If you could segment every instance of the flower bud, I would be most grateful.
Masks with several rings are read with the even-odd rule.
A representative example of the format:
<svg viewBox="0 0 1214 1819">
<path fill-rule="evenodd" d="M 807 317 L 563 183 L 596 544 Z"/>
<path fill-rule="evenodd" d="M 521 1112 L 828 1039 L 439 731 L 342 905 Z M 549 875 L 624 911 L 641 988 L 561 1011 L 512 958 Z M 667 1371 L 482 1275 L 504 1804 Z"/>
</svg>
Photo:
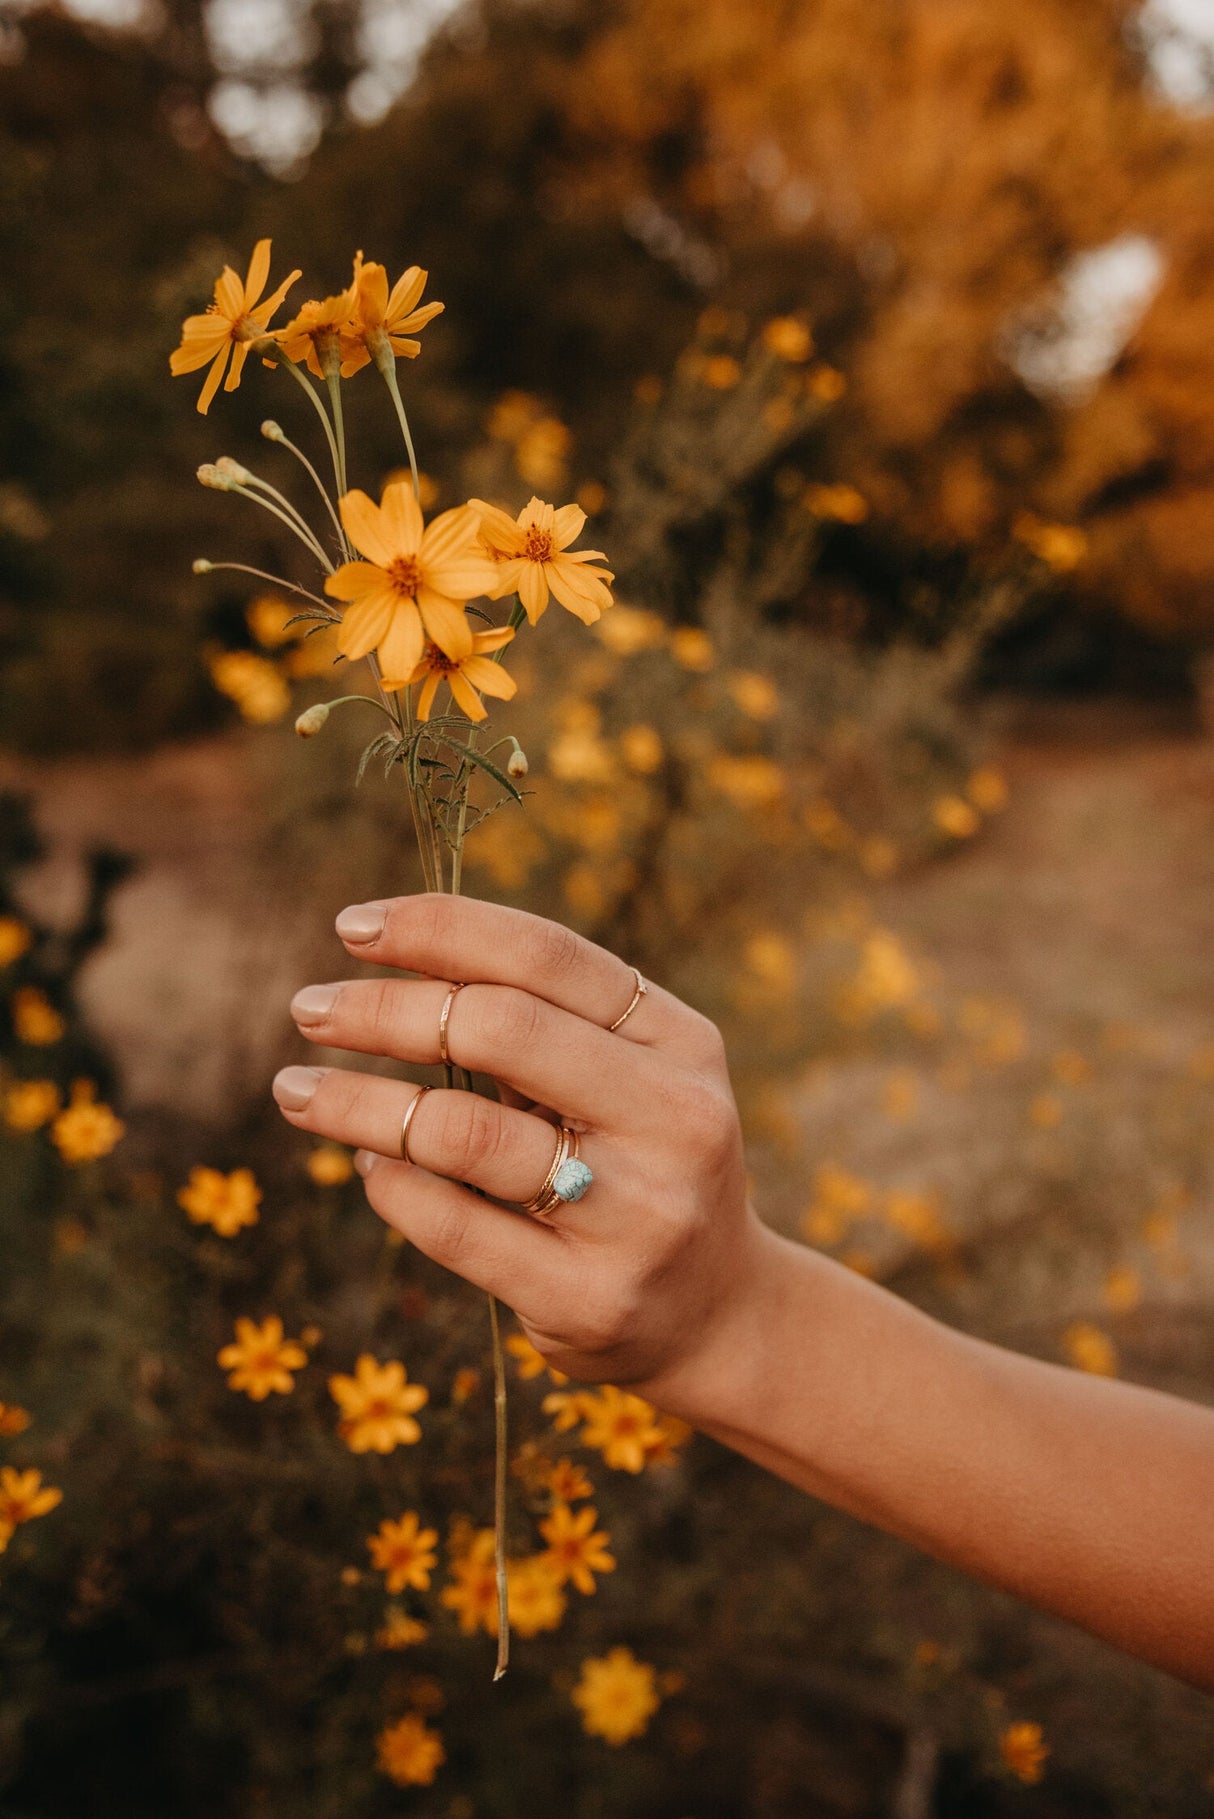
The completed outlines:
<svg viewBox="0 0 1214 1819">
<path fill-rule="evenodd" d="M 528 776 L 529 766 L 526 754 L 516 746 L 507 763 L 506 768 L 508 776 L 515 779 L 520 779 Z"/>
<path fill-rule="evenodd" d="M 284 432 L 279 424 L 271 419 L 267 419 L 260 425 L 260 433 L 266 441 L 280 443 L 286 440 Z"/>
<path fill-rule="evenodd" d="M 295 722 L 295 733 L 302 738 L 310 738 L 320 732 L 329 716 L 331 703 L 316 703 L 299 715 Z"/>
<path fill-rule="evenodd" d="M 236 485 L 249 485 L 254 478 L 250 471 L 232 457 L 223 456 L 215 464 L 216 468 Z"/>
<path fill-rule="evenodd" d="M 203 575 L 211 572 L 213 568 L 213 564 L 209 559 L 199 558 L 192 563 L 192 572 L 196 575 Z"/>
<path fill-rule="evenodd" d="M 203 486 L 216 490 L 227 491 L 232 490 L 233 482 L 215 463 L 206 463 L 199 466 L 197 470 L 197 478 Z"/>
</svg>

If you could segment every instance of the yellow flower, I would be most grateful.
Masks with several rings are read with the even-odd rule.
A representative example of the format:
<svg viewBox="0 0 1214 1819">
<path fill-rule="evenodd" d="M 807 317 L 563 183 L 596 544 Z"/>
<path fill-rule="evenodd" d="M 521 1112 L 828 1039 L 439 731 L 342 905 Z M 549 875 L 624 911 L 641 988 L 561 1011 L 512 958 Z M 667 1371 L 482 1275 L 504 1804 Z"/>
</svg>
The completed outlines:
<svg viewBox="0 0 1214 1819">
<path fill-rule="evenodd" d="M 1082 562 L 1087 552 L 1088 541 L 1085 533 L 1077 527 L 1044 521 L 1030 513 L 1024 513 L 1017 518 L 1012 528 L 1012 535 L 1022 543 L 1049 568 L 1056 573 L 1070 572 Z"/>
<path fill-rule="evenodd" d="M 734 356 L 726 354 L 717 354 L 706 357 L 701 368 L 701 377 L 704 383 L 713 389 L 728 390 L 737 385 L 741 377 L 741 366 Z"/>
<path fill-rule="evenodd" d="M 377 1741 L 377 1765 L 398 1786 L 432 1785 L 438 1769 L 447 1758 L 438 1733 L 428 1728 L 420 1714 L 409 1713 L 380 1732 Z"/>
<path fill-rule="evenodd" d="M 54 1120 L 51 1126 L 51 1138 L 68 1165 L 85 1163 L 108 1155 L 125 1133 L 125 1126 L 107 1105 L 95 1102 L 95 1088 L 91 1082 L 79 1080 L 73 1083 L 71 1102 Z"/>
<path fill-rule="evenodd" d="M 761 337 L 763 344 L 768 350 L 787 362 L 797 364 L 805 362 L 813 352 L 813 336 L 807 324 L 796 316 L 785 316 L 770 319 L 764 326 Z"/>
<path fill-rule="evenodd" d="M 31 1418 L 27 1410 L 19 1405 L 0 1402 L 0 1437 L 10 1437 L 24 1431 L 30 1424 Z"/>
<path fill-rule="evenodd" d="M 345 290 L 321 300 L 311 299 L 303 304 L 293 319 L 276 332 L 275 338 L 287 358 L 296 363 L 302 360 L 318 378 L 326 378 L 328 370 L 340 370 L 343 377 L 366 362 L 366 354 L 355 338 L 354 317 L 357 287 L 361 269 L 361 253 L 355 256 L 353 280 Z M 354 365 L 347 364 L 354 358 L 356 349 L 360 357 Z"/>
<path fill-rule="evenodd" d="M 451 1394 L 453 1403 L 459 1406 L 467 1402 L 480 1386 L 480 1372 L 470 1367 L 463 1367 L 457 1371 L 453 1380 Z"/>
<path fill-rule="evenodd" d="M 678 626 L 671 631 L 669 640 L 671 655 L 679 666 L 693 673 L 706 673 L 712 669 L 716 660 L 715 648 L 708 634 L 700 628 L 692 626 Z"/>
<path fill-rule="evenodd" d="M 478 690 L 498 699 L 510 700 L 516 692 L 516 682 L 487 653 L 503 648 L 515 635 L 511 627 L 472 633 L 472 650 L 468 655 L 449 657 L 434 642 L 427 642 L 420 660 L 412 672 L 401 681 L 384 674 L 383 687 L 389 692 L 421 681 L 422 685 L 416 706 L 417 719 L 422 723 L 429 719 L 440 682 L 445 680 L 456 703 L 473 722 L 484 721 L 487 712 L 478 695 Z"/>
<path fill-rule="evenodd" d="M 346 1150 L 330 1145 L 325 1145 L 310 1151 L 306 1164 L 308 1175 L 315 1184 L 322 1186 L 341 1186 L 351 1179 L 353 1172 L 352 1158 Z"/>
<path fill-rule="evenodd" d="M 476 1531 L 465 1549 L 452 1560 L 453 1583 L 444 1587 L 440 1594 L 441 1604 L 457 1613 L 461 1633 L 469 1636 L 482 1627 L 489 1636 L 497 1633 L 497 1597 L 493 1530 Z"/>
<path fill-rule="evenodd" d="M 660 1704 L 654 1667 L 638 1661 L 629 1649 L 616 1646 L 605 1657 L 589 1657 L 582 1663 L 581 1677 L 570 1696 L 582 1714 L 582 1725 L 587 1734 L 600 1736 L 612 1745 L 619 1745 L 643 1733 Z"/>
<path fill-rule="evenodd" d="M 672 1463 L 678 1448 L 689 1440 L 694 1430 L 689 1424 L 676 1417 L 659 1414 L 657 1421 L 657 1437 L 645 1442 L 645 1459 L 647 1465 L 664 1466 Z"/>
<path fill-rule="evenodd" d="M 544 1554 L 508 1562 L 507 1574 L 508 1590 L 508 1618 L 510 1626 L 524 1637 L 531 1637 L 544 1630 L 553 1630 L 559 1627 L 567 1608 L 567 1601 L 557 1576 Z"/>
<path fill-rule="evenodd" d="M 954 795 L 945 795 L 936 799 L 932 808 L 933 821 L 940 831 L 956 839 L 970 838 L 977 832 L 980 825 L 979 817 L 972 806 L 961 797 Z"/>
<path fill-rule="evenodd" d="M 394 1594 L 409 1588 L 421 1591 L 429 1590 L 431 1573 L 437 1557 L 434 1551 L 438 1538 L 437 1531 L 431 1528 L 420 1529 L 417 1512 L 408 1511 L 395 1521 L 383 1519 L 377 1534 L 368 1538 L 367 1543 L 374 1567 L 385 1574 L 388 1593 Z"/>
<path fill-rule="evenodd" d="M 616 1560 L 606 1550 L 610 1537 L 606 1532 L 593 1529 L 599 1515 L 593 1505 L 574 1512 L 564 1503 L 558 1503 L 547 1518 L 539 1524 L 540 1532 L 548 1545 L 542 1557 L 554 1573 L 558 1586 L 570 1580 L 581 1593 L 592 1594 L 596 1588 L 593 1574 L 615 1570 Z"/>
<path fill-rule="evenodd" d="M 297 269 L 271 295 L 260 301 L 269 275 L 271 241 L 267 238 L 256 242 L 244 284 L 232 268 L 225 266 L 214 288 L 214 301 L 205 313 L 185 319 L 182 342 L 169 359 L 173 375 L 187 374 L 211 363 L 196 409 L 205 415 L 231 359 L 224 390 L 232 391 L 237 388 L 250 343 L 267 334 L 269 320 L 301 273 Z"/>
<path fill-rule="evenodd" d="M 66 1027 L 65 1019 L 50 1003 L 44 992 L 32 985 L 15 991 L 12 1001 L 12 1014 L 14 1028 L 18 1041 L 30 1046 L 50 1046 L 59 1041 L 63 1035 Z"/>
<path fill-rule="evenodd" d="M 595 623 L 595 634 L 617 656 L 630 657 L 661 646 L 667 635 L 667 625 L 659 615 L 645 610 L 617 604 L 610 616 Z"/>
<path fill-rule="evenodd" d="M 590 1497 L 594 1494 L 591 1482 L 581 1468 L 567 1457 L 562 1457 L 549 1470 L 546 1481 L 547 1488 L 558 1501 L 568 1504 Z"/>
<path fill-rule="evenodd" d="M 15 1081 L 9 1084 L 4 1096 L 4 1119 L 9 1128 L 22 1132 L 31 1132 L 40 1128 L 56 1115 L 61 1102 L 61 1095 L 56 1083 L 48 1079 Z"/>
<path fill-rule="evenodd" d="M 558 509 L 534 496 L 513 521 L 507 513 L 477 498 L 469 501 L 470 508 L 480 516 L 480 539 L 495 561 L 495 583 L 489 591 L 494 599 L 516 591 L 532 626 L 548 607 L 550 594 L 587 625 L 593 624 L 613 601 L 608 584 L 615 578 L 611 571 L 587 566 L 607 560 L 601 551 L 570 551 L 569 546 L 581 533 L 587 517 L 580 507 L 571 503 Z"/>
<path fill-rule="evenodd" d="M 1137 1271 L 1122 1264 L 1111 1269 L 1105 1279 L 1103 1292 L 1106 1305 L 1113 1313 L 1127 1313 L 1133 1311 L 1141 1301 L 1141 1284 Z"/>
<path fill-rule="evenodd" d="M 819 519 L 854 525 L 864 522 L 869 515 L 869 504 L 858 490 L 844 483 L 830 485 L 810 484 L 803 496 L 803 505 L 810 514 Z"/>
<path fill-rule="evenodd" d="M 519 1376 L 525 1380 L 533 1379 L 547 1371 L 552 1381 L 560 1386 L 569 1380 L 567 1376 L 548 1365 L 543 1356 L 525 1335 L 519 1333 L 508 1336 L 504 1347 L 517 1359 Z"/>
<path fill-rule="evenodd" d="M 0 1468 L 0 1553 L 4 1549 L 17 1526 L 49 1513 L 62 1501 L 62 1492 L 56 1488 L 42 1485 L 41 1472 L 34 1470 L 20 1472 L 10 1467 Z"/>
<path fill-rule="evenodd" d="M 473 654 L 473 633 L 462 606 L 471 597 L 492 592 L 498 573 L 476 540 L 477 516 L 467 506 L 440 514 L 427 526 L 410 487 L 402 481 L 385 486 L 380 507 L 358 489 L 340 499 L 341 520 L 352 541 L 366 559 L 345 563 L 325 581 L 325 592 L 349 604 L 338 634 L 338 649 L 351 660 L 377 650 L 383 674 L 397 680 L 410 676 L 421 660 L 427 636 L 450 657 L 463 658 Z"/>
<path fill-rule="evenodd" d="M 350 336 L 343 344 L 342 377 L 352 374 L 373 358 L 380 364 L 388 355 L 413 359 L 420 353 L 420 342 L 409 337 L 444 310 L 441 301 L 417 306 L 429 274 L 415 264 L 405 271 L 390 291 L 385 266 L 375 263 L 362 264 L 359 253 L 355 273 L 355 313 Z"/>
<path fill-rule="evenodd" d="M 625 729 L 619 736 L 619 749 L 625 765 L 631 771 L 640 776 L 652 775 L 660 769 L 664 761 L 664 748 L 660 734 L 653 726 L 646 723 L 637 723 Z"/>
<path fill-rule="evenodd" d="M 397 1607 L 392 1607 L 386 1612 L 384 1625 L 376 1632 L 374 1639 L 378 1647 L 387 1650 L 401 1650 L 425 1641 L 429 1634 L 429 1625 L 411 1617 Z"/>
<path fill-rule="evenodd" d="M 263 1401 L 271 1392 L 290 1393 L 294 1387 L 292 1372 L 303 1369 L 308 1361 L 306 1352 L 299 1343 L 284 1338 L 283 1323 L 277 1315 L 271 1315 L 259 1326 L 243 1315 L 235 1320 L 236 1342 L 224 1346 L 216 1357 L 219 1365 L 229 1373 L 228 1386 L 235 1391 L 245 1391 L 252 1400 Z"/>
<path fill-rule="evenodd" d="M 847 383 L 844 375 L 836 369 L 826 364 L 821 364 L 812 368 L 806 376 L 806 388 L 809 394 L 819 402 L 828 403 L 837 401 L 845 392 Z"/>
<path fill-rule="evenodd" d="M 296 607 L 274 595 L 261 595 L 249 602 L 245 609 L 245 620 L 251 634 L 258 643 L 269 649 L 278 648 L 291 643 L 299 636 L 300 628 L 289 623 L 296 615 Z"/>
<path fill-rule="evenodd" d="M 0 966 L 7 966 L 23 955 L 32 944 L 32 933 L 28 926 L 16 917 L 5 915 L 0 917 Z"/>
<path fill-rule="evenodd" d="M 421 1439 L 421 1428 L 413 1416 L 428 1400 L 428 1391 L 421 1385 L 408 1383 L 404 1365 L 394 1360 L 381 1365 L 369 1354 L 359 1355 L 353 1376 L 336 1374 L 329 1379 L 330 1393 L 343 1412 L 337 1431 L 352 1452 L 390 1453 L 399 1444 L 412 1444 Z"/>
<path fill-rule="evenodd" d="M 566 1432 L 575 1426 L 583 1417 L 584 1406 L 591 1400 L 586 1392 L 567 1392 L 559 1390 L 548 1393 L 541 1405 L 543 1412 L 552 1418 L 556 1432 Z"/>
<path fill-rule="evenodd" d="M 736 755 L 718 752 L 708 763 L 705 774 L 710 785 L 741 809 L 760 810 L 774 806 L 783 796 L 786 786 L 784 773 L 773 760 L 760 754 Z"/>
<path fill-rule="evenodd" d="M 639 1473 L 645 1465 L 645 1447 L 661 1437 L 654 1407 L 642 1398 L 605 1384 L 598 1393 L 584 1395 L 582 1412 L 585 1425 L 580 1437 L 583 1444 L 601 1451 L 608 1467 Z"/>
<path fill-rule="evenodd" d="M 1062 1346 L 1071 1364 L 1076 1368 L 1092 1374 L 1111 1376 L 1117 1375 L 1117 1353 L 1112 1341 L 1101 1329 L 1089 1323 L 1078 1322 L 1071 1325 L 1063 1335 Z"/>
<path fill-rule="evenodd" d="M 972 773 L 966 785 L 966 793 L 975 807 L 986 813 L 997 813 L 1007 805 L 1009 793 L 1007 781 L 1000 771 L 992 767 L 981 767 Z"/>
<path fill-rule="evenodd" d="M 731 673 L 727 682 L 729 692 L 738 708 L 749 717 L 758 720 L 770 719 L 779 711 L 779 693 L 770 678 L 757 671 L 736 670 Z"/>
<path fill-rule="evenodd" d="M 269 658 L 248 650 L 216 651 L 207 658 L 211 681 L 217 690 L 235 702 L 243 719 L 252 724 L 261 725 L 270 724 L 282 718 L 290 707 L 290 689 L 281 672 Z"/>
<path fill-rule="evenodd" d="M 211 1167 L 197 1166 L 191 1169 L 187 1185 L 178 1191 L 177 1201 L 194 1224 L 210 1224 L 221 1237 L 232 1238 L 243 1228 L 258 1223 L 258 1207 L 263 1195 L 250 1168 L 239 1168 L 226 1175 Z"/>
<path fill-rule="evenodd" d="M 1016 1722 L 1007 1727 L 1000 1739 L 1000 1752 L 1004 1764 L 1022 1783 L 1033 1784 L 1040 1782 L 1043 1776 L 1043 1765 L 1051 1752 L 1049 1746 L 1044 1744 L 1042 1726 L 1031 1722 Z"/>
</svg>

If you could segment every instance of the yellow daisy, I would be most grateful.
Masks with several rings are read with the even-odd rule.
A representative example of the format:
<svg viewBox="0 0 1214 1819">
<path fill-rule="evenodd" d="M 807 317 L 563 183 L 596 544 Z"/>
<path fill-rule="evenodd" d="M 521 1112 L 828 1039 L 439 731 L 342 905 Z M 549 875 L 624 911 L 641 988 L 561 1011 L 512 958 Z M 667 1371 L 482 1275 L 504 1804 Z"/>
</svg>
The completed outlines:
<svg viewBox="0 0 1214 1819">
<path fill-rule="evenodd" d="M 387 1454 L 399 1444 L 414 1444 L 421 1438 L 421 1429 L 413 1414 L 428 1402 L 428 1391 L 421 1385 L 408 1383 L 404 1364 L 394 1359 L 382 1365 L 370 1354 L 361 1354 L 356 1363 L 354 1376 L 338 1374 L 329 1377 L 329 1391 L 343 1412 L 337 1431 L 353 1453 L 372 1451 Z"/>
<path fill-rule="evenodd" d="M 606 1532 L 594 1530 L 598 1510 L 589 1505 L 575 1513 L 567 1505 L 557 1503 L 548 1517 L 539 1524 L 540 1532 L 548 1545 L 542 1556 L 555 1575 L 559 1586 L 570 1580 L 581 1593 L 592 1594 L 596 1588 L 593 1574 L 614 1571 L 617 1561 L 605 1550 L 610 1538 Z"/>
<path fill-rule="evenodd" d="M 47 1514 L 62 1501 L 62 1491 L 50 1486 L 43 1486 L 41 1472 L 32 1469 L 21 1472 L 11 1467 L 0 1468 L 0 1553 L 17 1526 Z"/>
<path fill-rule="evenodd" d="M 472 722 L 484 721 L 487 711 L 479 699 L 478 690 L 499 699 L 510 700 L 516 692 L 516 682 L 487 653 L 504 647 L 514 636 L 514 629 L 507 627 L 473 634 L 472 652 L 462 657 L 449 657 L 435 643 L 427 642 L 421 659 L 411 674 L 402 682 L 383 676 L 383 687 L 390 691 L 419 682 L 423 684 L 417 702 L 417 719 L 423 723 L 429 718 L 440 682 L 446 681 L 457 704 Z"/>
<path fill-rule="evenodd" d="M 216 1357 L 219 1365 L 229 1373 L 228 1386 L 235 1391 L 245 1391 L 252 1400 L 263 1401 L 271 1392 L 290 1393 L 294 1387 L 293 1372 L 303 1369 L 308 1362 L 307 1353 L 298 1342 L 285 1339 L 282 1319 L 272 1314 L 260 1326 L 245 1316 L 235 1320 L 236 1341 L 223 1347 Z"/>
<path fill-rule="evenodd" d="M 324 581 L 327 594 L 349 604 L 336 639 L 341 654 L 354 660 L 376 649 L 384 675 L 396 679 L 410 677 L 421 661 L 427 637 L 449 657 L 460 659 L 473 654 L 473 632 L 462 607 L 468 599 L 488 592 L 497 582 L 497 570 L 478 544 L 476 515 L 466 507 L 444 512 L 427 524 L 407 482 L 389 483 L 378 506 L 360 489 L 345 494 L 340 502 L 343 526 L 365 559 L 346 563 Z"/>
<path fill-rule="evenodd" d="M 380 1769 L 399 1786 L 426 1786 L 432 1784 L 438 1769 L 445 1760 L 445 1752 L 439 1735 L 427 1727 L 422 1717 L 416 1713 L 409 1713 L 380 1732 L 377 1741 L 377 1758 Z"/>
<path fill-rule="evenodd" d="M 350 335 L 343 343 L 342 377 L 347 377 L 381 353 L 386 343 L 394 356 L 417 358 L 421 345 L 412 335 L 445 309 L 441 301 L 418 306 L 429 273 L 415 265 L 407 269 L 389 291 L 386 267 L 375 262 L 361 263 L 361 253 L 355 263 L 355 312 Z"/>
<path fill-rule="evenodd" d="M 604 1657 L 590 1657 L 583 1662 L 581 1677 L 570 1697 L 582 1713 L 583 1728 L 588 1734 L 599 1736 L 612 1745 L 619 1745 L 643 1733 L 660 1702 L 653 1666 L 638 1661 L 629 1648 L 615 1647 Z"/>
<path fill-rule="evenodd" d="M 437 1531 L 432 1528 L 420 1529 L 417 1512 L 407 1511 L 397 1521 L 383 1519 L 377 1534 L 368 1538 L 367 1543 L 374 1567 L 385 1574 L 388 1593 L 396 1594 L 407 1588 L 423 1591 L 429 1589 L 431 1572 L 436 1563 L 435 1547 L 438 1540 Z"/>
<path fill-rule="evenodd" d="M 550 593 L 585 624 L 593 624 L 613 601 L 608 584 L 615 578 L 612 571 L 586 566 L 607 560 L 601 551 L 571 551 L 568 546 L 582 533 L 587 515 L 574 503 L 557 509 L 534 496 L 513 521 L 505 511 L 475 498 L 468 503 L 479 516 L 481 541 L 496 562 L 496 581 L 490 592 L 494 599 L 516 591 L 533 626 L 548 606 Z"/>
<path fill-rule="evenodd" d="M 250 344 L 268 332 L 268 322 L 302 272 L 295 270 L 272 294 L 261 300 L 269 274 L 271 242 L 268 238 L 256 242 L 244 283 L 231 267 L 225 266 L 214 288 L 214 301 L 205 313 L 188 317 L 183 324 L 181 344 L 170 357 L 170 370 L 175 376 L 192 372 L 209 363 L 210 368 L 196 407 L 205 415 L 226 370 L 225 391 L 237 389 Z"/>
</svg>

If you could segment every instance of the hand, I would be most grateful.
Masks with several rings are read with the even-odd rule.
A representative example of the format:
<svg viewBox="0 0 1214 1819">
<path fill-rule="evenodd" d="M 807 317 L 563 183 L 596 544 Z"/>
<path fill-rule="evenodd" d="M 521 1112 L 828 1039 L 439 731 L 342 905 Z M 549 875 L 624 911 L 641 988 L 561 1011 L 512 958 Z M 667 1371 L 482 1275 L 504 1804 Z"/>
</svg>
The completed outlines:
<svg viewBox="0 0 1214 1819">
<path fill-rule="evenodd" d="M 319 1044 L 431 1066 L 439 1061 L 438 1027 L 451 982 L 466 982 L 451 1005 L 447 1034 L 452 1063 L 498 1082 L 503 1103 L 462 1091 L 431 1090 L 419 1104 L 409 1130 L 409 1163 L 399 1160 L 402 1120 L 417 1088 L 388 1078 L 340 1069 L 289 1067 L 274 1080 L 275 1099 L 291 1124 L 361 1150 L 358 1160 L 372 1208 L 426 1254 L 514 1308 L 531 1340 L 554 1365 L 579 1380 L 652 1385 L 674 1373 L 727 1319 L 747 1283 L 761 1228 L 747 1202 L 741 1138 L 720 1035 L 711 1022 L 652 984 L 617 1032 L 607 1031 L 635 992 L 635 975 L 624 962 L 558 924 L 485 902 L 432 894 L 355 906 L 337 917 L 337 931 L 352 957 L 420 975 L 308 987 L 295 996 L 291 1011 L 303 1035 Z M 536 1193 L 552 1163 L 558 1120 L 576 1130 L 595 1180 L 584 1198 L 541 1222 L 501 1203 L 523 1203 Z"/>
</svg>

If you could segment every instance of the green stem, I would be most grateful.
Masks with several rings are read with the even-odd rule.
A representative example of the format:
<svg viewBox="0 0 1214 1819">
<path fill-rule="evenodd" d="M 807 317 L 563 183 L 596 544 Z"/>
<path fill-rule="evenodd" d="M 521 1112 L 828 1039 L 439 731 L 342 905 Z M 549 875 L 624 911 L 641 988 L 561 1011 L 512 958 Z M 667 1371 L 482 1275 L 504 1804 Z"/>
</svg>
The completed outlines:
<svg viewBox="0 0 1214 1819">
<path fill-rule="evenodd" d="M 272 583 L 309 600 L 325 609 L 331 623 L 340 624 L 340 616 L 332 611 L 330 602 L 301 586 L 273 574 L 245 564 L 232 562 L 216 562 L 210 564 L 207 572 L 222 570 L 231 570 L 247 573 Z"/>
<path fill-rule="evenodd" d="M 408 455 L 415 497 L 420 501 L 420 476 L 407 416 L 398 386 L 395 358 L 390 349 L 376 363 L 393 399 Z"/>
<path fill-rule="evenodd" d="M 293 454 L 311 477 L 325 505 L 337 535 L 340 548 L 345 549 L 343 529 L 331 498 L 323 484 L 315 467 L 303 452 L 283 434 L 277 440 Z"/>
<path fill-rule="evenodd" d="M 300 367 L 280 354 L 276 363 L 281 370 L 286 370 L 302 388 L 312 403 L 323 425 L 331 456 L 339 493 L 345 490 L 341 482 L 341 465 L 339 461 L 338 447 L 330 420 L 319 395 L 312 383 Z"/>
<path fill-rule="evenodd" d="M 257 476 L 251 474 L 250 483 L 275 501 L 289 514 L 291 519 L 308 538 L 311 546 L 317 554 L 327 573 L 333 573 L 333 565 L 325 553 L 318 539 L 304 517 L 289 499 L 269 483 Z"/>
<path fill-rule="evenodd" d="M 288 513 L 250 488 L 237 483 L 231 483 L 224 490 L 230 491 L 258 505 L 277 518 L 289 529 L 320 562 L 327 572 L 332 573 L 332 565 L 321 547 L 307 527 L 301 529 L 302 519 L 297 523 Z"/>
<path fill-rule="evenodd" d="M 494 1485 L 495 1547 L 495 1566 L 498 1610 L 498 1648 L 494 1680 L 500 1679 L 506 1671 L 509 1658 L 508 1582 L 506 1563 L 506 1524 L 508 1443 L 506 1375 L 497 1299 L 491 1294 L 488 1298 L 493 1347 L 495 1430 L 495 1476 Z"/>
<path fill-rule="evenodd" d="M 336 452 L 339 499 L 348 491 L 344 421 L 342 405 L 340 372 L 334 368 L 326 372 L 326 382 L 328 386 L 336 435 Z"/>
</svg>

